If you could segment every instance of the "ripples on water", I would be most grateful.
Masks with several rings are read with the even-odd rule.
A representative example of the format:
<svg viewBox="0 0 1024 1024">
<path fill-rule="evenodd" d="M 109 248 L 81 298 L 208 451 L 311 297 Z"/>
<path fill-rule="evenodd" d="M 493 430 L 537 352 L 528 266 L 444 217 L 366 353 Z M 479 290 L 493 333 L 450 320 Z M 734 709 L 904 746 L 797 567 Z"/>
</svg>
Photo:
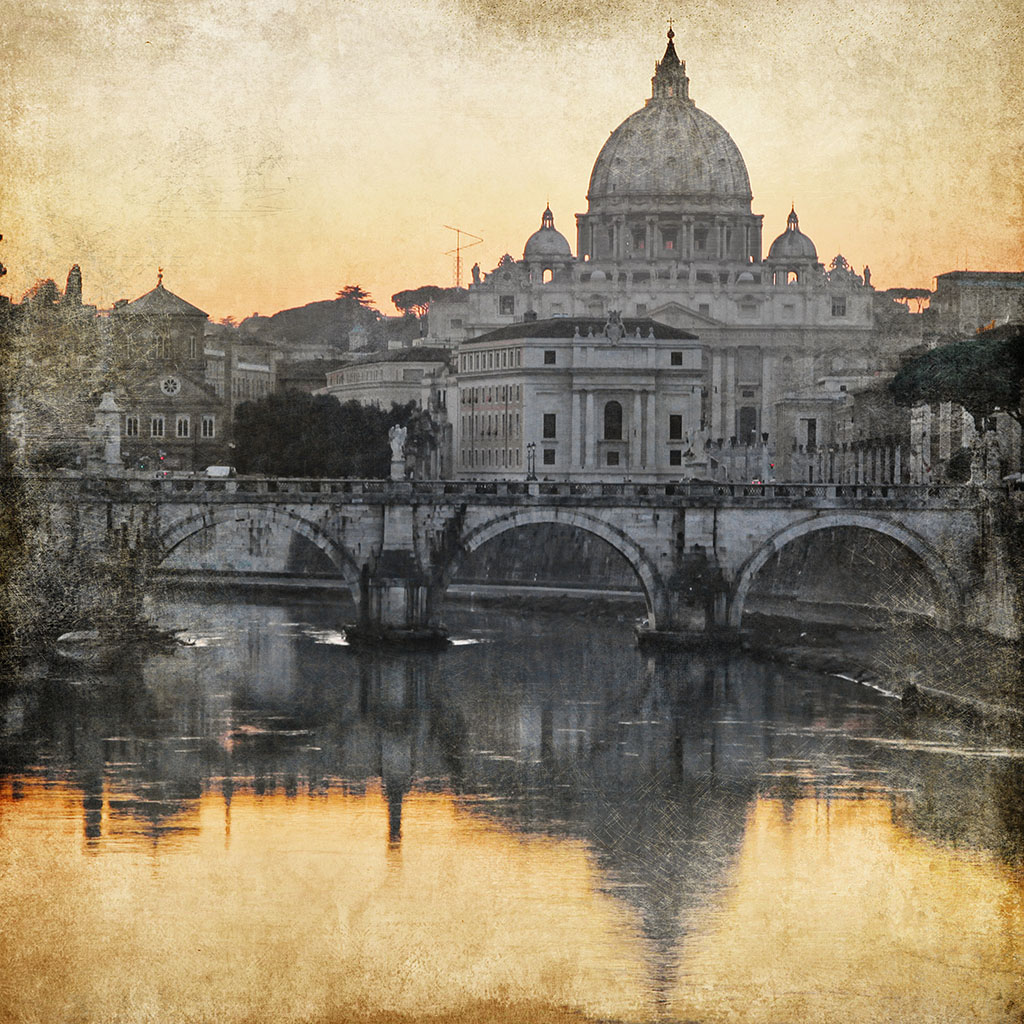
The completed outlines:
<svg viewBox="0 0 1024 1024">
<path fill-rule="evenodd" d="M 347 648 L 334 616 L 319 607 L 179 602 L 160 608 L 161 619 L 192 641 L 177 651 L 109 666 L 72 666 L 9 692 L 4 702 L 0 815 L 0 1002 L 9 1020 L 248 1020 L 571 1019 L 743 1021 L 1004 1021 L 1020 1015 L 1024 933 L 1022 858 L 1024 763 L 1021 751 L 903 714 L 898 701 L 855 683 L 737 657 L 639 654 L 624 621 L 502 612 L 447 616 L 461 641 L 443 654 L 370 655 Z"/>
</svg>

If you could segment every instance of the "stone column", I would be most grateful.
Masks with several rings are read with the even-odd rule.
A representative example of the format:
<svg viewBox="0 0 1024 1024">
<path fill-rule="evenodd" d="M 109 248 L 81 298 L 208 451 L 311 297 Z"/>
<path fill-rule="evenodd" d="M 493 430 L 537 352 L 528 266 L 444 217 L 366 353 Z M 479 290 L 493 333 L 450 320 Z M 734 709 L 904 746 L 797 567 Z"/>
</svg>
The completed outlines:
<svg viewBox="0 0 1024 1024">
<path fill-rule="evenodd" d="M 723 421 L 724 435 L 726 442 L 737 432 L 736 415 L 736 350 L 731 350 L 726 353 L 722 386 L 723 394 Z"/>
<path fill-rule="evenodd" d="M 89 472 L 108 474 L 121 468 L 121 411 L 112 392 L 105 392 L 94 414 L 94 424 L 90 432 L 95 441 L 87 460 Z"/>
<path fill-rule="evenodd" d="M 656 425 L 655 394 L 652 390 L 646 393 L 646 467 L 649 472 L 656 471 L 658 463 L 656 449 Z"/>
<path fill-rule="evenodd" d="M 952 412 L 951 403 L 945 402 L 939 404 L 939 442 L 938 449 L 939 459 L 948 460 L 951 454 L 951 428 Z"/>
<path fill-rule="evenodd" d="M 634 470 L 641 468 L 641 461 L 643 435 L 642 426 L 642 398 L 640 390 L 634 392 L 633 408 L 630 429 L 629 467 Z"/>
<path fill-rule="evenodd" d="M 8 418 L 8 430 L 12 445 L 12 459 L 17 464 L 24 463 L 26 448 L 26 427 L 24 406 L 20 398 L 15 396 L 10 403 Z"/>
<path fill-rule="evenodd" d="M 585 423 L 583 428 L 585 439 L 585 458 L 584 465 L 586 469 L 591 470 L 595 469 L 595 424 L 594 420 L 595 412 L 594 391 L 586 391 L 586 410 Z"/>
<path fill-rule="evenodd" d="M 760 415 L 761 433 L 769 433 L 769 443 L 774 442 L 775 438 L 774 406 L 775 390 L 774 374 L 776 363 L 776 355 L 763 351 L 762 359 L 760 406 Z"/>
<path fill-rule="evenodd" d="M 723 436 L 722 423 L 722 353 L 717 351 L 712 353 L 711 368 L 711 392 L 709 396 L 711 407 L 711 420 L 710 424 L 711 436 L 714 441 Z"/>
<path fill-rule="evenodd" d="M 569 464 L 570 471 L 575 471 L 579 469 L 581 464 L 581 426 L 582 404 L 580 390 L 573 390 L 572 397 L 570 433 Z"/>
</svg>

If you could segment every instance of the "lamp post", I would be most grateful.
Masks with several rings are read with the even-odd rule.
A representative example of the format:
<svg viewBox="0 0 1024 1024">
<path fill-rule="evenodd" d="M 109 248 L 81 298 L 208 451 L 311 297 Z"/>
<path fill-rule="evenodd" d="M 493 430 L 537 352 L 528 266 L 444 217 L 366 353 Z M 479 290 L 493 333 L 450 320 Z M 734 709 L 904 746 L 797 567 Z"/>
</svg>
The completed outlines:
<svg viewBox="0 0 1024 1024">
<path fill-rule="evenodd" d="M 527 454 L 527 481 L 535 481 L 537 478 L 535 472 L 535 452 L 536 446 L 535 442 L 530 442 L 526 444 Z"/>
</svg>

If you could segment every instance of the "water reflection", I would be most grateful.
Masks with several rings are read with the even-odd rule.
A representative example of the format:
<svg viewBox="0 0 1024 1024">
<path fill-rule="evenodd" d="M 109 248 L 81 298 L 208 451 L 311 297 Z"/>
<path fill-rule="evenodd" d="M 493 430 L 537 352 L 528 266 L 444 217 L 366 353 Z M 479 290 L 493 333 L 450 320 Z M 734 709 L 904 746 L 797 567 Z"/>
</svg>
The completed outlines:
<svg viewBox="0 0 1024 1024">
<path fill-rule="evenodd" d="M 892 915 L 891 879 L 870 871 L 903 872 L 917 893 L 921 858 L 941 867 L 944 889 L 929 896 L 930 913 L 957 926 L 956 887 L 971 882 L 982 905 L 1003 901 L 998 952 L 986 951 L 983 935 L 972 954 L 980 965 L 1018 955 L 1024 934 L 1020 876 L 1024 763 L 1015 749 L 997 750 L 947 727 L 903 715 L 895 701 L 849 683 L 737 657 L 638 654 L 623 623 L 505 614 L 465 621 L 489 640 L 437 654 L 369 655 L 337 645 L 329 615 L 310 607 L 194 606 L 181 602 L 163 610 L 170 625 L 201 625 L 208 643 L 120 665 L 113 676 L 71 669 L 8 695 L 0 753 L 7 782 L 0 820 L 0 855 L 48 863 L 37 836 L 50 833 L 74 893 L 86 885 L 71 848 L 58 840 L 75 820 L 84 857 L 157 855 L 174 881 L 136 888 L 125 914 L 163 914 L 182 899 L 202 918 L 214 898 L 256 930 L 297 928 L 293 914 L 327 915 L 286 956 L 292 964 L 316 938 L 337 952 L 323 970 L 378 976 L 378 988 L 351 979 L 315 1004 L 377 1007 L 444 1010 L 494 993 L 626 1019 L 781 1019 L 753 996 L 759 971 L 825 992 L 829 970 L 810 982 L 795 968 L 808 934 L 853 944 L 890 938 L 875 918 L 834 934 L 822 923 L 842 914 L 842 886 L 857 883 L 874 913 Z M 406 982 L 425 1002 L 398 995 L 399 974 L 381 982 L 380 963 L 402 964 L 409 955 L 423 958 Z M 998 1019 L 992 986 L 978 982 L 979 1019 Z M 344 866 L 358 865 L 359 886 L 339 892 Z M 309 984 L 305 967 L 289 976 L 284 993 Z M 808 1007 L 785 1002 L 790 1019 L 814 1019 Z M 298 1020 L 289 1001 L 263 1009 Z M 769 955 L 750 947 L 759 933 L 772 940 Z M 227 863 L 245 872 L 232 884 L 223 875 Z M 868 1000 L 862 1020 L 886 1015 Z M 101 866 L 88 884 L 111 885 Z M 197 1012 L 194 992 L 179 1016 Z M 283 905 L 279 878 L 296 906 Z M 839 1012 L 835 998 L 814 1004 Z M 806 907 L 797 914 L 778 895 Z M 897 852 L 879 859 L 877 843 Z M 32 927 L 13 914 L 9 926 Z"/>
</svg>

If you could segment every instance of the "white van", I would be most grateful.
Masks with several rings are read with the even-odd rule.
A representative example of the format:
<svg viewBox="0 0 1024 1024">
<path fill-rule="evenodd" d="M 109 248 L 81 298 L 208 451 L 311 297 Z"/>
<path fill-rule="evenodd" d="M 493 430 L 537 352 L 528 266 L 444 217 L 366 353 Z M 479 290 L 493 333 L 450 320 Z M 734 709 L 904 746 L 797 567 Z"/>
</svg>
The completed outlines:
<svg viewBox="0 0 1024 1024">
<path fill-rule="evenodd" d="M 216 466 L 207 466 L 205 473 L 208 478 L 217 478 L 232 477 L 236 475 L 235 467 L 229 466 L 218 465 Z"/>
</svg>

